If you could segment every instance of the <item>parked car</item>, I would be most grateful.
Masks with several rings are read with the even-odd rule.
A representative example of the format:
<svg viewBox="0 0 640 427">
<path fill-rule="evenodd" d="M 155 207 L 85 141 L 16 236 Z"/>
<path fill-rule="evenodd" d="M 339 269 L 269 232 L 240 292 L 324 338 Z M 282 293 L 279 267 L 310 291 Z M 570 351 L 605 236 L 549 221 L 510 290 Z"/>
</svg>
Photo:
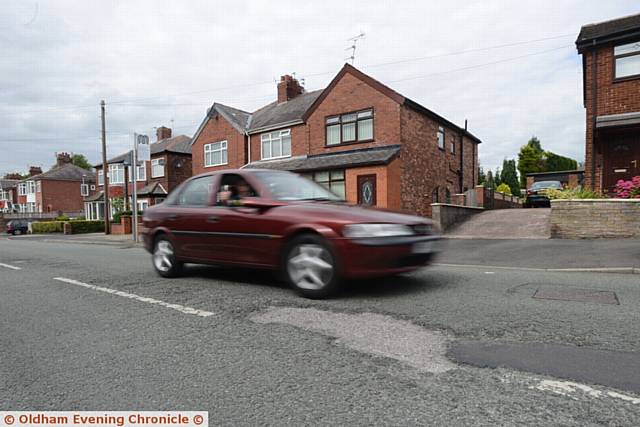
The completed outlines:
<svg viewBox="0 0 640 427">
<path fill-rule="evenodd" d="M 7 222 L 6 226 L 6 230 L 8 234 L 15 235 L 26 234 L 28 231 L 28 220 L 16 219 L 15 220 L 11 220 Z"/>
<path fill-rule="evenodd" d="M 171 193 L 164 203 L 145 209 L 143 217 L 144 246 L 152 255 L 153 266 L 162 277 L 173 277 L 179 274 L 184 263 L 204 263 L 278 270 L 301 295 L 316 298 L 328 296 L 338 289 L 343 278 L 372 277 L 410 271 L 429 264 L 434 256 L 440 236 L 435 233 L 430 220 L 421 217 L 349 205 L 319 184 L 293 173 L 280 171 L 243 169 L 208 173 L 191 178 Z"/>
<path fill-rule="evenodd" d="M 563 188 L 561 181 L 540 181 L 534 183 L 531 188 L 526 190 L 526 198 L 524 206 L 525 208 L 530 207 L 550 207 L 550 200 L 546 194 L 546 190 L 553 189 L 562 190 Z"/>
</svg>

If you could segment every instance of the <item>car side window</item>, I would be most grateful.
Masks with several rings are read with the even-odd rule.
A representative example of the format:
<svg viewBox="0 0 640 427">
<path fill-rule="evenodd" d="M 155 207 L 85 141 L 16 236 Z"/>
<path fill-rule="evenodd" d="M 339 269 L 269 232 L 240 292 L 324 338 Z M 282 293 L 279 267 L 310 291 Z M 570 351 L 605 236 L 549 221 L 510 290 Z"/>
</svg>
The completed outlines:
<svg viewBox="0 0 640 427">
<path fill-rule="evenodd" d="M 209 206 L 212 200 L 214 180 L 214 176 L 210 176 L 212 175 L 194 179 L 185 184 L 185 186 L 179 194 L 177 202 L 177 205 L 184 206 Z"/>
<path fill-rule="evenodd" d="M 226 174 L 221 177 L 219 192 L 216 195 L 216 205 L 221 206 L 241 206 L 243 203 L 243 199 L 250 197 L 259 197 L 258 193 L 241 175 L 235 174 Z"/>
</svg>

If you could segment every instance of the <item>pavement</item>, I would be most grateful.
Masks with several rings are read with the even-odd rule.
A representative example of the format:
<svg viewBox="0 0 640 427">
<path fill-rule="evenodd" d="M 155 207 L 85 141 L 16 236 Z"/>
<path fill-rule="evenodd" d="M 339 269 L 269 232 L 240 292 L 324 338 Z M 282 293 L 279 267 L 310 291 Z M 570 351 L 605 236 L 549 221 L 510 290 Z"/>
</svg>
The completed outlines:
<svg viewBox="0 0 640 427">
<path fill-rule="evenodd" d="M 268 273 L 190 265 L 182 278 L 161 279 L 153 272 L 148 254 L 138 247 L 70 242 L 63 244 L 31 238 L 0 239 L 0 410 L 177 410 L 207 410 L 212 425 L 346 425 L 640 425 L 640 373 L 639 283 L 636 275 L 492 268 L 487 266 L 440 265 L 397 277 L 348 283 L 338 298 L 318 301 L 302 299 Z M 448 246 L 438 262 L 469 256 L 476 248 Z M 530 242 L 512 243 L 511 252 L 525 252 Z M 633 241 L 617 241 L 626 248 L 633 248 Z"/>
</svg>

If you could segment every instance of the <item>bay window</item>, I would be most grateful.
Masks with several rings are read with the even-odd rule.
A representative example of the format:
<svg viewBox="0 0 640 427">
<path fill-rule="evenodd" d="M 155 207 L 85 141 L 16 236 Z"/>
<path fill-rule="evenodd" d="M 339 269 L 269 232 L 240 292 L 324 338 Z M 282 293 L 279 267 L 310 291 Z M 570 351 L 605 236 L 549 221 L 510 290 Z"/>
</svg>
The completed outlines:
<svg viewBox="0 0 640 427">
<path fill-rule="evenodd" d="M 345 200 L 346 199 L 345 180 L 345 174 L 344 170 L 333 170 L 329 171 L 317 171 L 305 176 L 310 178 L 314 181 L 323 186 L 333 193 Z"/>
<path fill-rule="evenodd" d="M 116 184 L 124 184 L 125 180 L 124 179 L 124 164 L 110 164 L 109 167 L 109 185 Z"/>
<path fill-rule="evenodd" d="M 622 78 L 636 76 L 640 77 L 640 41 L 613 47 L 614 48 L 615 68 L 615 78 Z"/>
<path fill-rule="evenodd" d="M 326 130 L 326 145 L 328 146 L 346 143 L 361 142 L 373 140 L 373 110 L 369 109 L 356 112 L 344 114 L 337 116 L 328 117 L 325 122 Z"/>
<path fill-rule="evenodd" d="M 261 159 L 267 159 L 290 157 L 291 155 L 291 133 L 289 129 L 285 130 L 282 130 L 261 134 Z"/>
<path fill-rule="evenodd" d="M 151 162 L 151 176 L 152 178 L 163 177 L 165 174 L 165 158 L 160 158 L 156 159 L 152 159 Z"/>
<path fill-rule="evenodd" d="M 228 163 L 228 145 L 227 141 L 220 141 L 218 142 L 210 143 L 204 145 L 204 149 L 205 167 L 210 167 L 215 166 L 224 165 Z"/>
</svg>

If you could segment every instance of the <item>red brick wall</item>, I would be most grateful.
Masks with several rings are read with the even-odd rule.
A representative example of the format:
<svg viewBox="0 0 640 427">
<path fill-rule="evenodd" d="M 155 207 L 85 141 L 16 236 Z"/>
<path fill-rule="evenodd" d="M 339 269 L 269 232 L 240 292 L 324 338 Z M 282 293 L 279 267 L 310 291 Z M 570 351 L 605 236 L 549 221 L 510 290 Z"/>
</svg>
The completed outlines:
<svg viewBox="0 0 640 427">
<path fill-rule="evenodd" d="M 585 186 L 591 187 L 595 185 L 596 191 L 602 191 L 602 152 L 597 147 L 594 156 L 593 143 L 593 124 L 594 116 L 606 115 L 640 111 L 640 79 L 614 82 L 613 45 L 598 48 L 596 61 L 597 111 L 593 111 L 593 96 L 592 91 L 593 75 L 592 71 L 593 59 L 593 51 L 588 51 L 583 54 L 585 59 L 584 73 L 584 80 L 586 119 L 585 182 Z M 595 177 L 591 174 L 594 160 L 596 167 Z"/>
<path fill-rule="evenodd" d="M 223 169 L 238 168 L 246 164 L 246 151 L 244 134 L 239 132 L 227 121 L 222 117 L 218 115 L 206 123 L 204 128 L 198 137 L 193 143 L 192 148 L 192 174 L 195 175 L 206 172 Z M 228 164 L 214 167 L 204 167 L 204 145 L 209 143 L 222 141 L 226 140 L 228 144 Z"/>
<path fill-rule="evenodd" d="M 445 126 L 445 150 L 439 149 L 437 142 L 438 122 L 407 107 L 401 109 L 402 145 L 400 158 L 402 162 L 402 208 L 426 216 L 431 215 L 432 192 L 437 186 L 439 190 L 439 202 L 445 202 L 445 193 L 448 188 L 451 195 L 459 192 L 459 178 L 457 172 L 460 168 L 460 134 L 452 129 Z M 474 154 L 473 143 L 464 137 L 464 186 L 472 189 L 475 185 L 475 177 L 474 170 L 477 163 L 477 158 Z M 450 144 L 453 140 L 456 145 L 456 153 L 450 153 Z"/>
<path fill-rule="evenodd" d="M 36 196 L 42 200 L 42 212 L 73 211 L 80 211 L 84 210 L 84 200 L 80 193 L 81 182 L 75 181 L 64 181 L 42 180 L 41 183 L 42 194 Z"/>
<path fill-rule="evenodd" d="M 308 119 L 307 123 L 309 129 L 310 153 L 315 154 L 325 152 L 331 152 L 364 148 L 400 143 L 400 105 L 396 102 L 351 74 L 346 73 Z M 361 110 L 373 107 L 374 115 L 374 142 L 366 143 L 343 144 L 339 146 L 325 147 L 326 140 L 325 133 L 325 118 L 329 116 Z"/>
</svg>

